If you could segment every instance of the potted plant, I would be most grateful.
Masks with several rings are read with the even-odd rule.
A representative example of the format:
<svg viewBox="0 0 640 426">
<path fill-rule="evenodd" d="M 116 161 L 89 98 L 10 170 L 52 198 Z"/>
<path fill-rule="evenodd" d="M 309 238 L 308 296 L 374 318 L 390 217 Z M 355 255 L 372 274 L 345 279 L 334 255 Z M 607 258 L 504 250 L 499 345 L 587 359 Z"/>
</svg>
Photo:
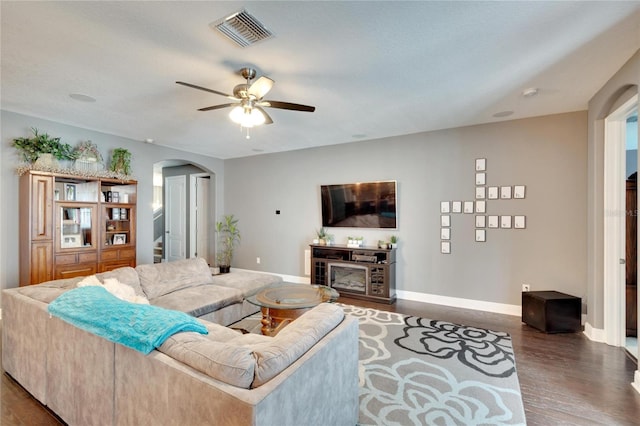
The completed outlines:
<svg viewBox="0 0 640 426">
<path fill-rule="evenodd" d="M 330 245 L 333 238 L 333 236 L 329 234 L 328 233 L 326 228 L 325 227 L 321 227 L 320 229 L 316 231 L 318 240 L 319 240 L 319 245 Z"/>
<path fill-rule="evenodd" d="M 126 175 L 130 175 L 131 171 L 130 167 L 131 157 L 131 153 L 127 149 L 121 148 L 117 148 L 112 151 L 110 170 L 114 172 Z"/>
<path fill-rule="evenodd" d="M 215 228 L 218 238 L 218 248 L 216 258 L 220 273 L 227 273 L 229 272 L 235 246 L 240 243 L 240 232 L 237 226 L 239 220 L 234 218 L 234 215 L 224 215 L 221 221 L 216 222 Z"/>
<path fill-rule="evenodd" d="M 397 248 L 398 240 L 399 239 L 398 236 L 394 235 L 390 236 L 390 248 Z"/>
<path fill-rule="evenodd" d="M 36 128 L 32 128 L 33 137 L 21 138 L 17 138 L 13 139 L 13 146 L 21 152 L 25 160 L 30 163 L 36 163 L 40 166 L 52 168 L 57 166 L 56 160 L 73 160 L 75 157 L 72 147 L 68 144 L 62 143 L 59 138 L 50 137 L 47 133 L 40 133 Z"/>
</svg>

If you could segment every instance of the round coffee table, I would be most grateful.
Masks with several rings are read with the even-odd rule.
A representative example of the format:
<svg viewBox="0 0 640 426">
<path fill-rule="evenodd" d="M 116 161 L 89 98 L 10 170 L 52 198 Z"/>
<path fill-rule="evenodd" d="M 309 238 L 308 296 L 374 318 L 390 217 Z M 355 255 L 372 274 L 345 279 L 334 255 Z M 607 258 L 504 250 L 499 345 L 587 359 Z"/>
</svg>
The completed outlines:
<svg viewBox="0 0 640 426">
<path fill-rule="evenodd" d="M 261 307 L 262 313 L 262 326 L 261 330 L 263 335 L 274 336 L 285 326 L 300 316 L 305 312 L 323 302 L 335 302 L 340 295 L 335 289 L 325 286 L 320 285 L 290 284 L 279 284 L 271 285 L 246 299 L 248 302 Z"/>
</svg>

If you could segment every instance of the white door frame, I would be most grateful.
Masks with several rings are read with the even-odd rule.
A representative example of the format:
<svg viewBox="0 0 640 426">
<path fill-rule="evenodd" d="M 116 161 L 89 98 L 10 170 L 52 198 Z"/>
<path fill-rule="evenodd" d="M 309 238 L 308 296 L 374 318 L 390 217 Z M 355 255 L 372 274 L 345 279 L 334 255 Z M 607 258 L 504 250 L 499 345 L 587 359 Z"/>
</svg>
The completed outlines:
<svg viewBox="0 0 640 426">
<path fill-rule="evenodd" d="M 604 174 L 604 306 L 604 324 L 605 342 L 610 345 L 617 346 L 623 346 L 625 339 L 625 269 L 624 262 L 626 254 L 625 247 L 626 192 L 625 184 L 626 174 L 625 148 L 626 138 L 626 119 L 637 109 L 638 99 L 637 94 L 619 107 L 605 119 Z"/>
<path fill-rule="evenodd" d="M 208 173 L 190 174 L 189 190 L 190 198 L 189 204 L 190 218 L 190 228 L 189 232 L 190 238 L 190 257 L 194 258 L 197 251 L 197 246 L 196 244 L 198 239 L 197 234 L 198 234 L 197 223 L 197 213 L 200 208 L 202 211 L 202 206 L 198 206 L 197 199 L 197 178 L 208 177 L 212 176 Z M 210 208 L 206 205 L 203 207 L 205 212 Z M 206 262 L 210 262 L 210 258 L 205 258 Z M 210 257 L 211 248 L 209 245 L 209 257 Z M 209 243 L 209 239 L 207 235 L 207 244 Z"/>
</svg>

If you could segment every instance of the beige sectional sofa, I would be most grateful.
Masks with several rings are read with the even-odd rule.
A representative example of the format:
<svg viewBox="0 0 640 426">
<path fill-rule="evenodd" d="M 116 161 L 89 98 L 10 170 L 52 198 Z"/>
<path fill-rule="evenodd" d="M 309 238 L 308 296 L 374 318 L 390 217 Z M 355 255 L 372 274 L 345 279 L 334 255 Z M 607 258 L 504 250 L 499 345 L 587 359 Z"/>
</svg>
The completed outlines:
<svg viewBox="0 0 640 426">
<path fill-rule="evenodd" d="M 191 332 L 175 334 L 148 355 L 109 341 L 73 326 L 47 312 L 47 304 L 66 291 L 75 288 L 80 279 L 61 280 L 3 291 L 3 368 L 35 397 L 71 425 L 295 425 L 356 424 L 358 416 L 358 321 L 346 317 L 338 305 L 322 304 L 304 314 L 274 337 L 240 333 L 225 326 L 258 309 L 242 300 L 276 279 L 264 274 L 239 273 L 213 277 L 202 259 L 177 262 L 125 268 L 98 275 L 97 279 L 115 278 L 149 300 L 151 304 L 184 311 L 200 318 L 210 332 L 206 335 Z"/>
</svg>

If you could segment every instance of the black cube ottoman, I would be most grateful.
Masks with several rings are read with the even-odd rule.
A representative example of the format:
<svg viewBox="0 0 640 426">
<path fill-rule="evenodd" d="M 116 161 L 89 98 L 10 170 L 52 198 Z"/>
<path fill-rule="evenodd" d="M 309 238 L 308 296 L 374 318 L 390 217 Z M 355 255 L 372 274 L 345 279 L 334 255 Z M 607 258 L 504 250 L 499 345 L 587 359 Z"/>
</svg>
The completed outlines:
<svg viewBox="0 0 640 426">
<path fill-rule="evenodd" d="M 522 292 L 522 321 L 528 325 L 547 333 L 577 332 L 582 330 L 581 319 L 581 313 L 582 309 L 581 298 L 562 293 L 555 291 L 531 291 L 529 292 Z"/>
</svg>

